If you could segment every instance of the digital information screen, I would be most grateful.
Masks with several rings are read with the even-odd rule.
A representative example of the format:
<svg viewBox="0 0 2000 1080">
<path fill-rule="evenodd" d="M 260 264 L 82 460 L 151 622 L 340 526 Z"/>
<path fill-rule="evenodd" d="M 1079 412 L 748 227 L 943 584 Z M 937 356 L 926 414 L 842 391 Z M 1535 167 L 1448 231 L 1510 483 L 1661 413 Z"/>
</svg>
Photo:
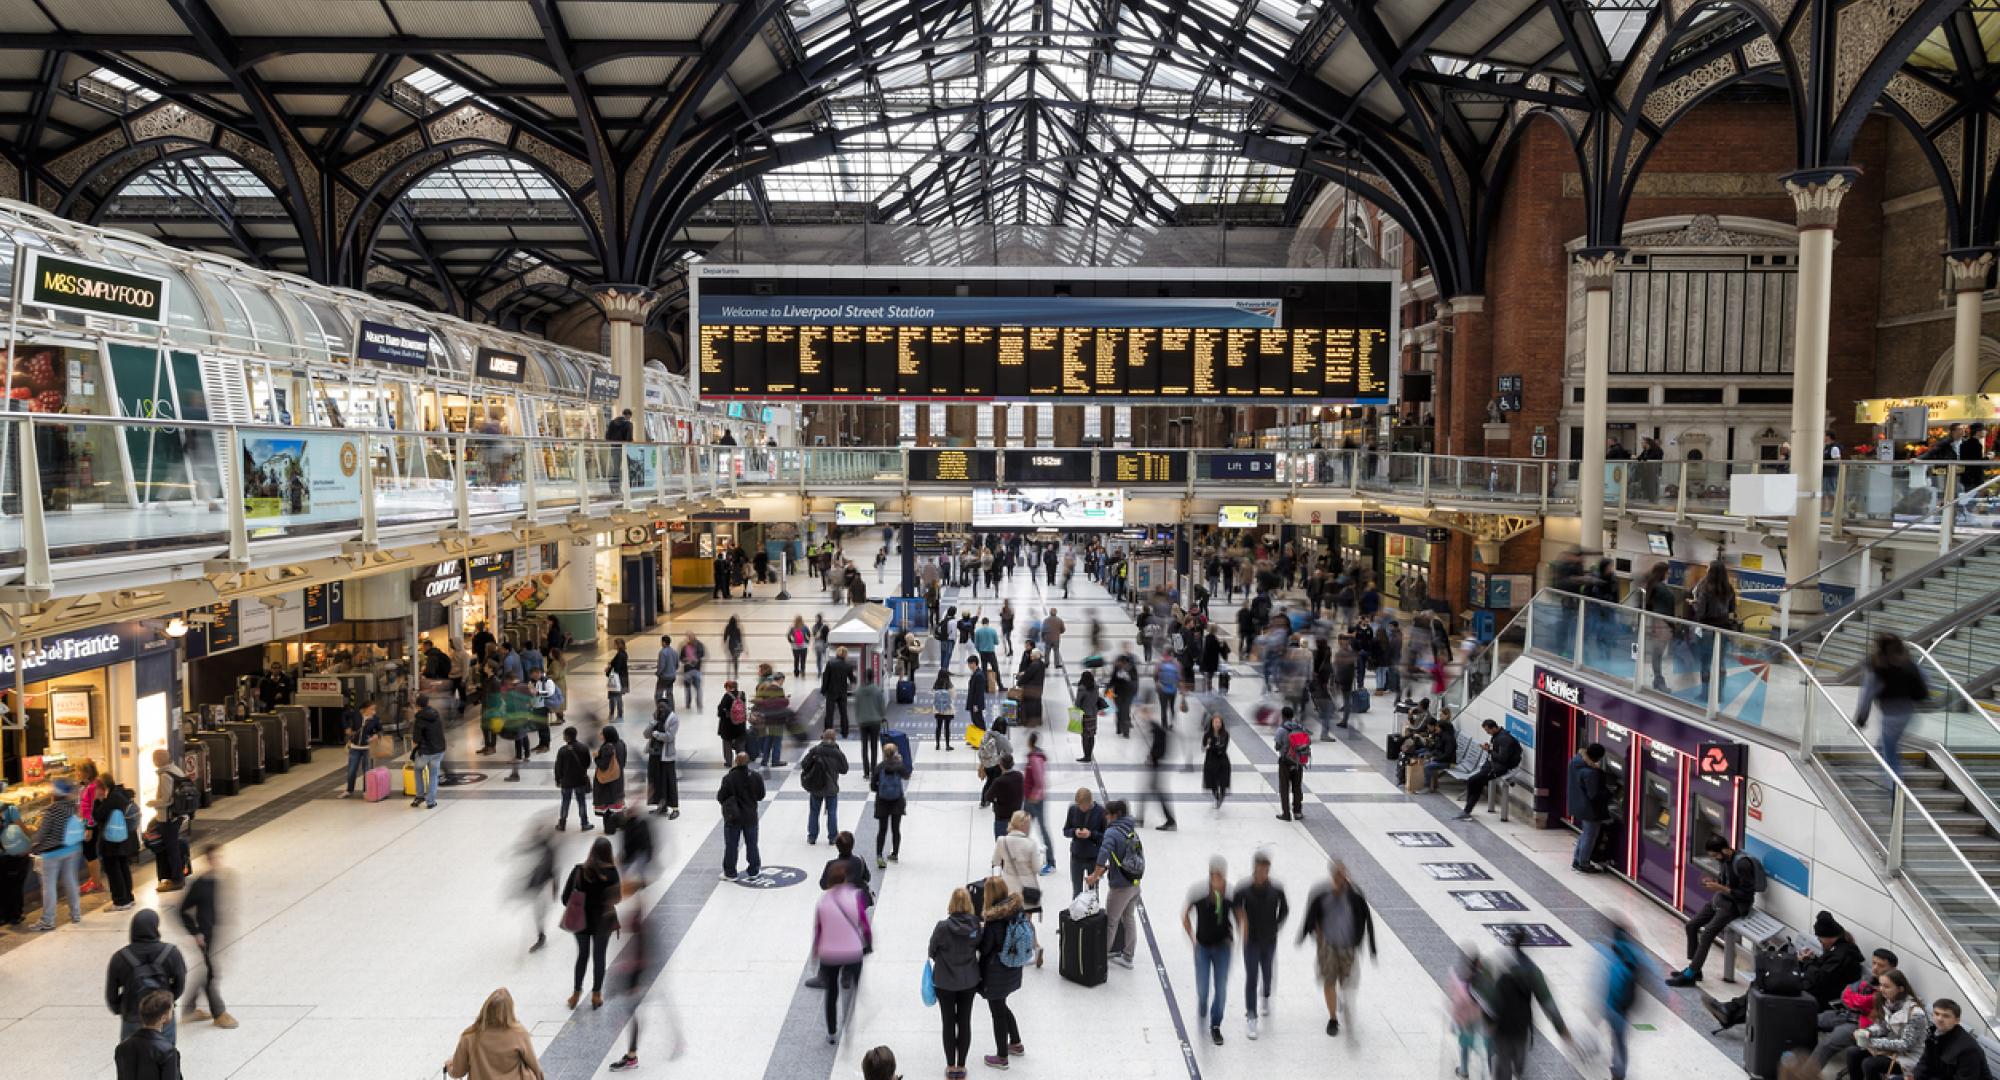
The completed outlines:
<svg viewBox="0 0 2000 1080">
<path fill-rule="evenodd" d="M 1188 455 L 1182 451 L 1108 450 L 1099 452 L 1099 475 L 1101 484 L 1123 486 L 1155 483 L 1186 484 Z"/>
<path fill-rule="evenodd" d="M 731 276 L 701 292 L 694 307 L 692 337 L 698 344 L 700 392 L 703 399 L 1028 401 L 1067 399 L 1128 402 L 1214 400 L 1379 404 L 1390 400 L 1395 286 L 1388 279 L 1339 282 L 1337 303 L 1318 305 L 1288 321 L 1286 302 L 1270 298 L 1124 297 L 738 295 L 747 282 Z M 1283 283 L 1249 281 L 1245 291 Z"/>
<path fill-rule="evenodd" d="M 912 449 L 907 452 L 910 482 L 948 482 L 991 483 L 997 479 L 997 452 L 989 450 L 933 449 Z"/>
<path fill-rule="evenodd" d="M 1006 454 L 1005 473 L 1008 483 L 1074 483 L 1089 484 L 1092 479 L 1091 451 L 1035 450 L 1007 450 Z"/>
</svg>

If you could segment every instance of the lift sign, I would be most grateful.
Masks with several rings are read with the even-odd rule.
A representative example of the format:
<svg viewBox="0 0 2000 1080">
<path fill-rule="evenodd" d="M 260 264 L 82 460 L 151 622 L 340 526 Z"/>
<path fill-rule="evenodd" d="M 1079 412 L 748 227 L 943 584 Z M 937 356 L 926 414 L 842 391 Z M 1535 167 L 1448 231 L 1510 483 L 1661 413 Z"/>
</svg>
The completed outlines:
<svg viewBox="0 0 2000 1080">
<path fill-rule="evenodd" d="M 1744 774 L 1747 747 L 1743 744 L 1722 742 L 1704 742 L 1699 745 L 1696 761 L 1699 776 L 1710 778 L 1733 778 Z"/>
</svg>

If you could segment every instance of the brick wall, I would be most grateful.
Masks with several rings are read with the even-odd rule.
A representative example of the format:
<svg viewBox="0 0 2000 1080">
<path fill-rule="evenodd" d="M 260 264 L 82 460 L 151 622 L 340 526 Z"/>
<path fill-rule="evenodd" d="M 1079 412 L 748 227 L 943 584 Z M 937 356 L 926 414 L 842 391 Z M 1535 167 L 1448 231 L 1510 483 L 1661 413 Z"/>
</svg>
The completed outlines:
<svg viewBox="0 0 2000 1080">
<path fill-rule="evenodd" d="M 1497 374 L 1523 375 L 1523 412 L 1512 417 L 1512 448 L 1525 453 L 1534 425 L 1545 425 L 1553 454 L 1567 451 L 1556 418 L 1561 409 L 1568 289 L 1566 243 L 1584 235 L 1584 202 L 1574 191 L 1575 155 L 1555 123 L 1537 119 L 1525 131 L 1500 196 L 1487 258 L 1486 321 L 1491 333 L 1491 365 L 1484 392 L 1455 397 L 1441 425 L 1446 434 L 1477 432 Z M 1794 209 L 1777 178 L 1794 168 L 1789 105 L 1719 102 L 1701 106 L 1672 128 L 1643 168 L 1642 189 L 1629 204 L 1625 220 L 1634 222 L 1662 216 L 1707 213 L 1794 222 Z M 1875 319 L 1883 249 L 1882 188 L 1887 156 L 1886 121 L 1870 120 L 1857 142 L 1855 162 L 1864 170 L 1856 189 L 1843 203 L 1837 236 L 1828 407 L 1838 424 L 1852 415 L 1851 400 L 1873 394 L 1876 341 Z"/>
<path fill-rule="evenodd" d="M 1922 393 L 1940 360 L 1953 344 L 1952 297 L 1948 292 L 1942 256 L 1949 247 L 1943 195 L 1933 171 L 1912 137 L 1899 125 L 1892 125 L 1887 134 L 1886 202 L 1883 215 L 1883 244 L 1873 397 Z M 1981 328 L 1988 337 L 2000 337 L 2000 315 L 1989 303 Z M 1949 392 L 1948 382 L 1937 391 Z"/>
</svg>

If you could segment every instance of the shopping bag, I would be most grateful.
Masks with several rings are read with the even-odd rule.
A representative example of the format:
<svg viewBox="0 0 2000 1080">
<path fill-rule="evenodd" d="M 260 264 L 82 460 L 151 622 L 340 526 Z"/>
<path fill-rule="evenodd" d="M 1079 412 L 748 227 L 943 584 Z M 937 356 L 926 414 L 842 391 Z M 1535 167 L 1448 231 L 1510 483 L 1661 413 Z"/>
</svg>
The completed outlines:
<svg viewBox="0 0 2000 1080">
<path fill-rule="evenodd" d="M 937 1005 L 937 1000 L 932 962 L 927 960 L 922 970 L 920 985 L 920 995 L 923 1002 L 927 1007 Z"/>
<path fill-rule="evenodd" d="M 1102 909 L 1102 900 L 1100 890 L 1096 887 L 1090 887 L 1076 895 L 1069 906 L 1069 913 L 1072 919 L 1080 921 Z"/>
<path fill-rule="evenodd" d="M 969 747 L 976 749 L 980 747 L 986 734 L 986 729 L 975 723 L 968 723 L 963 732 L 963 742 Z"/>
<path fill-rule="evenodd" d="M 1080 735 L 1084 732 L 1084 714 L 1081 708 L 1073 706 L 1068 709 L 1068 732 Z"/>
</svg>

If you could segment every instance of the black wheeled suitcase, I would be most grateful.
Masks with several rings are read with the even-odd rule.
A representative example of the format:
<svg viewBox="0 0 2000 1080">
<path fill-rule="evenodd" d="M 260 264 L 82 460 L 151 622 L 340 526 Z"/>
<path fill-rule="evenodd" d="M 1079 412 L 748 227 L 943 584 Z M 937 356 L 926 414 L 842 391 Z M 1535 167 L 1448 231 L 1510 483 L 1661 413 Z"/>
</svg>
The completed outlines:
<svg viewBox="0 0 2000 1080">
<path fill-rule="evenodd" d="M 916 698 L 916 685 L 913 679 L 904 678 L 898 681 L 896 688 L 896 703 L 904 705 L 913 704 Z"/>
<path fill-rule="evenodd" d="M 1086 986 L 1097 986 L 1107 981 L 1109 917 L 1101 909 L 1080 920 L 1073 919 L 1066 910 L 1061 913 L 1059 922 L 1060 974 L 1066 980 Z"/>
<path fill-rule="evenodd" d="M 1777 1080 L 1781 1059 L 1788 1050 L 1812 1048 L 1817 1040 L 1817 1003 L 1806 994 L 1779 995 L 1751 989 L 1744 1034 L 1743 1068 L 1753 1080 Z"/>
<path fill-rule="evenodd" d="M 1390 760 L 1395 760 L 1400 757 L 1405 737 L 1402 733 L 1392 732 L 1385 736 L 1386 757 Z"/>
</svg>

